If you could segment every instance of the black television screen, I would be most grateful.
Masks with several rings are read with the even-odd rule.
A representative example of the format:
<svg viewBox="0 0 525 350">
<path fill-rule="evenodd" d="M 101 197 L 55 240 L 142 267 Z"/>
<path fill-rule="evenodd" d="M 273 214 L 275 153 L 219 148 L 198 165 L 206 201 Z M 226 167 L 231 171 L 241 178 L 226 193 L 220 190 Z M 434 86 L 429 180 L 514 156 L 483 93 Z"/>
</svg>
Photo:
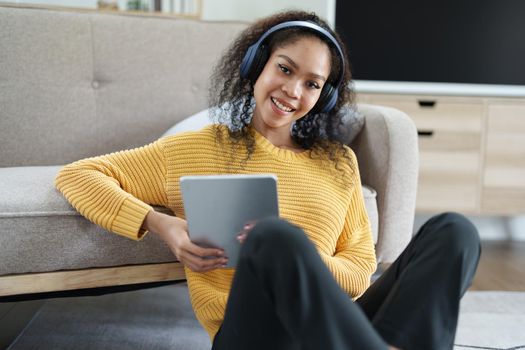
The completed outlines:
<svg viewBox="0 0 525 350">
<path fill-rule="evenodd" d="M 383 0 L 338 0 L 336 7 L 336 28 L 348 45 L 354 78 L 359 80 L 483 84 L 525 85 L 525 0 L 403 0 L 399 1 Z"/>
</svg>

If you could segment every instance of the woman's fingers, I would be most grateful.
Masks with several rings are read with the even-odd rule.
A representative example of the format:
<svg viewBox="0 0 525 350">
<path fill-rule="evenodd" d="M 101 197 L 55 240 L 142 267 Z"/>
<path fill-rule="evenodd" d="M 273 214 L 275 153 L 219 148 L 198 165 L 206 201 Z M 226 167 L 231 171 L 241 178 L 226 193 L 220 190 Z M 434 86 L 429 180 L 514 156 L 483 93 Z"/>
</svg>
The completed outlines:
<svg viewBox="0 0 525 350">
<path fill-rule="evenodd" d="M 182 248 L 184 249 L 196 256 L 204 258 L 205 257 L 223 257 L 225 254 L 224 250 L 219 248 L 207 248 L 201 247 L 197 245 L 190 241 Z"/>
<path fill-rule="evenodd" d="M 222 249 L 200 247 L 191 242 L 187 230 L 187 222 L 182 219 L 153 211 L 150 211 L 146 217 L 143 226 L 147 229 L 156 234 L 165 242 L 179 261 L 192 270 L 202 272 L 225 266 L 224 265 L 228 262 Z"/>
<path fill-rule="evenodd" d="M 202 272 L 222 267 L 227 263 L 227 257 L 224 256 L 224 252 L 222 249 L 212 248 L 204 248 L 194 244 L 190 241 L 182 247 L 178 255 L 179 260 L 193 271 Z"/>
<path fill-rule="evenodd" d="M 223 267 L 227 262 L 227 258 L 204 258 L 196 256 L 191 253 L 187 251 L 183 251 L 180 255 L 179 260 L 185 265 L 189 267 L 192 271 L 199 272 L 204 272 L 218 268 Z"/>
<path fill-rule="evenodd" d="M 240 242 L 238 243 L 243 244 L 247 237 L 250 231 L 252 230 L 256 223 L 255 221 L 252 221 L 248 222 L 244 225 L 242 230 L 237 234 L 236 239 Z"/>
<path fill-rule="evenodd" d="M 247 237 L 248 233 L 243 231 L 244 232 L 239 233 L 236 237 L 240 244 L 243 244 Z"/>
</svg>

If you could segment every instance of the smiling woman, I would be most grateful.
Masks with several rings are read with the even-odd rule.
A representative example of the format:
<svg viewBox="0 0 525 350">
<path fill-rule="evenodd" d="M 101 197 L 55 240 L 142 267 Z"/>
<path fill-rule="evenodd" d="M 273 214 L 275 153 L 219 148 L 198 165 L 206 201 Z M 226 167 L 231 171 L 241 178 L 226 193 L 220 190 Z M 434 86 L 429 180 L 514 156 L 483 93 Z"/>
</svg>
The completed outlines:
<svg viewBox="0 0 525 350">
<path fill-rule="evenodd" d="M 459 299 L 466 290 L 474 274 L 479 256 L 479 240 L 475 227 L 461 215 L 449 213 L 434 217 L 426 223 L 397 260 L 370 286 L 371 275 L 377 267 L 370 222 L 365 207 L 356 156 L 344 141 L 343 111 L 353 108 L 349 66 L 346 51 L 339 37 L 317 15 L 298 11 L 275 14 L 257 22 L 242 32 L 220 61 L 212 76 L 210 105 L 220 122 L 197 131 L 164 137 L 143 147 L 79 161 L 62 168 L 56 180 L 57 186 L 75 207 L 88 218 L 111 231 L 133 239 L 140 239 L 149 232 L 164 241 L 185 268 L 192 305 L 197 318 L 210 335 L 214 349 L 386 349 L 392 345 L 405 349 L 451 349 L 457 322 Z M 227 268 L 228 257 L 221 248 L 201 247 L 190 240 L 180 188 L 180 179 L 187 175 L 256 174 L 274 174 L 278 182 L 279 217 L 267 217 L 233 235 L 241 245 L 236 269 Z M 170 208 L 176 217 L 154 211 L 152 204 Z"/>
</svg>

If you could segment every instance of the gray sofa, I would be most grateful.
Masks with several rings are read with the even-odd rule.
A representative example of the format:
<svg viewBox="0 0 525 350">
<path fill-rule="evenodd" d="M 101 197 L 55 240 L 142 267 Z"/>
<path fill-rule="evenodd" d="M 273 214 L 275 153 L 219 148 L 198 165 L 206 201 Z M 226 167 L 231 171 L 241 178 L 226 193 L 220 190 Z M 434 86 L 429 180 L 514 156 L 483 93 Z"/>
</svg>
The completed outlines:
<svg viewBox="0 0 525 350">
<path fill-rule="evenodd" d="M 150 236 L 138 243 L 106 232 L 81 217 L 54 188 L 53 180 L 60 166 L 78 159 L 143 145 L 154 140 L 179 121 L 206 108 L 207 84 L 210 70 L 217 58 L 236 34 L 246 26 L 242 23 L 203 22 L 154 16 L 144 16 L 89 12 L 76 12 L 0 5 L 0 296 L 8 296 L 109 286 L 184 279 L 184 272 L 171 253 L 161 242 Z M 378 233 L 376 248 L 379 261 L 388 263 L 394 260 L 411 238 L 418 168 L 417 135 L 413 122 L 404 114 L 394 109 L 360 104 L 359 110 L 365 117 L 364 126 L 351 145 L 358 156 L 363 183 L 373 188 L 366 201 Z"/>
</svg>

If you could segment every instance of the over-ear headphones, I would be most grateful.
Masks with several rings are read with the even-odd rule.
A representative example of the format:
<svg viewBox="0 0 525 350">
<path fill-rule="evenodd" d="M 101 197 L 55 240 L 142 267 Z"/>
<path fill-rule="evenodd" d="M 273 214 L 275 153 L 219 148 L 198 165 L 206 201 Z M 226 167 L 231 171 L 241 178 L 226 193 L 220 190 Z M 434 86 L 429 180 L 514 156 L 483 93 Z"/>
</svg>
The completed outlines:
<svg viewBox="0 0 525 350">
<path fill-rule="evenodd" d="M 343 79 L 345 70 L 344 61 L 342 50 L 334 36 L 324 28 L 312 22 L 306 21 L 288 21 L 276 25 L 272 27 L 261 36 L 258 41 L 249 47 L 242 61 L 240 68 L 240 74 L 241 78 L 247 78 L 254 84 L 262 71 L 270 55 L 269 49 L 265 41 L 270 35 L 277 31 L 284 29 L 297 27 L 301 28 L 305 28 L 320 34 L 329 40 L 337 50 L 339 54 L 340 64 L 340 74 L 337 80 L 333 85 L 328 81 L 324 86 L 318 101 L 312 110 L 316 113 L 327 113 L 335 106 L 338 96 L 338 89 L 340 84 Z"/>
</svg>

